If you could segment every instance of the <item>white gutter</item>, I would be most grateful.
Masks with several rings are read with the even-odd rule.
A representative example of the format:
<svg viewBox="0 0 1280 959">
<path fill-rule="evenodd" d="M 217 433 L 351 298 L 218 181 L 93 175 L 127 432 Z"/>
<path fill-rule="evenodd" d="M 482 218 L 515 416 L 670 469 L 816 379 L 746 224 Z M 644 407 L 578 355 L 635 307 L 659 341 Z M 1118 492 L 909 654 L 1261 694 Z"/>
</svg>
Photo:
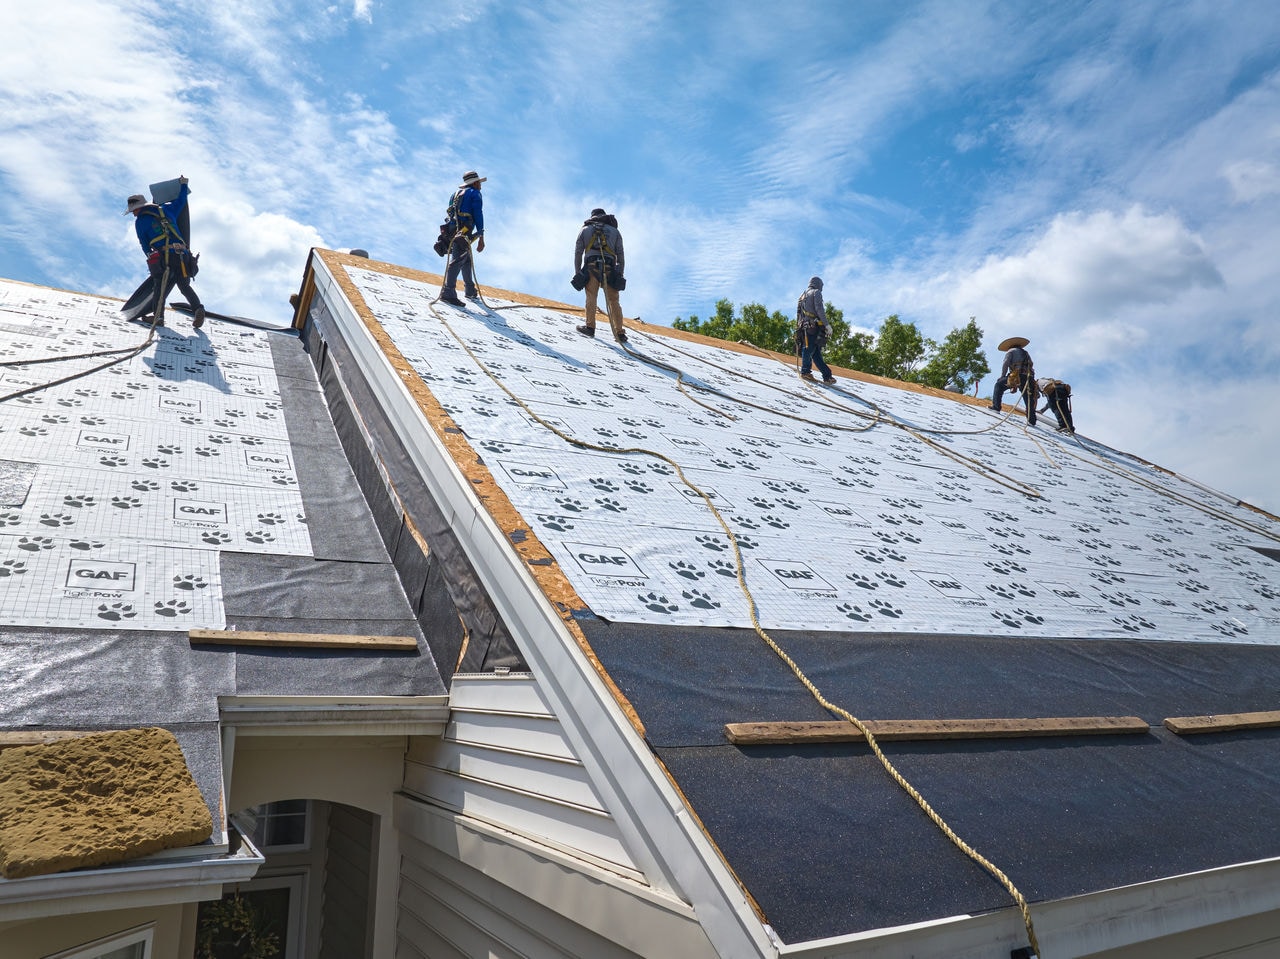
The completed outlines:
<svg viewBox="0 0 1280 959">
<path fill-rule="evenodd" d="M 322 257 L 312 256 L 316 290 L 330 310 L 371 389 L 395 427 L 408 454 L 467 555 L 496 608 L 550 700 L 566 734 L 615 820 L 636 863 L 655 888 L 691 901 L 708 936 L 723 956 L 777 956 L 776 948 L 735 879 L 605 685 L 520 559 L 474 494 L 470 485 L 423 417 L 417 403 L 347 299 Z"/>
<path fill-rule="evenodd" d="M 156 861 L 144 860 L 112 867 L 9 880 L 0 879 L 0 922 L 5 922 L 98 911 L 141 908 L 221 898 L 224 884 L 242 883 L 252 878 L 266 858 L 244 837 L 235 854 L 214 856 L 202 855 L 198 846 L 181 850 L 193 859 Z"/>
</svg>

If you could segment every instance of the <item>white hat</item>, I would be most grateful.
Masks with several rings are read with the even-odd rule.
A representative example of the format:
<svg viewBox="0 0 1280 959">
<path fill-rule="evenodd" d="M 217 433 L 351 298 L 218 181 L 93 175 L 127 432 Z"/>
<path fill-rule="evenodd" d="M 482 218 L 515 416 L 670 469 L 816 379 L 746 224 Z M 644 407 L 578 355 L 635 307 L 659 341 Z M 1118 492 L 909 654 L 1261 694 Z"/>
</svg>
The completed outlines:
<svg viewBox="0 0 1280 959">
<path fill-rule="evenodd" d="M 148 205 L 148 199 L 143 195 L 139 194 L 129 195 L 127 202 L 127 208 L 123 215 L 127 215 L 144 206 Z"/>
<path fill-rule="evenodd" d="M 486 181 L 488 177 L 480 177 L 476 171 L 469 171 L 464 174 L 462 186 L 471 186 Z"/>
</svg>

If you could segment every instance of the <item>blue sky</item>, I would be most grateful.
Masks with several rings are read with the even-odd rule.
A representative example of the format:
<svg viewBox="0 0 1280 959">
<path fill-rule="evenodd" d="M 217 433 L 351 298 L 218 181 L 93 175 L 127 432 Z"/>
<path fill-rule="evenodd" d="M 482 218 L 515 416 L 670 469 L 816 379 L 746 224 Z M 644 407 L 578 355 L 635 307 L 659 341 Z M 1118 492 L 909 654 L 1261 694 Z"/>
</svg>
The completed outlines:
<svg viewBox="0 0 1280 959">
<path fill-rule="evenodd" d="M 1026 334 L 1039 372 L 1072 382 L 1080 431 L 1277 513 L 1280 431 L 1274 414 L 1280 295 L 1280 20 L 1270 2 L 799 2 L 665 0 L 616 4 L 348 0 L 342 3 L 57 1 L 8 9 L 0 73 L 0 277 L 125 297 L 146 273 L 123 210 L 124 196 L 182 172 L 192 179 L 193 245 L 204 254 L 198 286 L 211 308 L 284 321 L 310 246 L 368 249 L 375 258 L 435 271 L 442 263 L 431 251 L 443 205 L 467 168 L 485 174 L 487 249 L 477 260 L 481 282 L 576 302 L 568 283 L 576 226 L 598 204 L 618 214 L 629 252 L 624 312 L 659 323 L 710 311 L 721 296 L 789 311 L 811 273 L 823 275 L 829 300 L 867 329 L 894 312 L 937 340 L 973 315 L 986 333 L 989 361 L 998 370 L 997 341 Z"/>
</svg>

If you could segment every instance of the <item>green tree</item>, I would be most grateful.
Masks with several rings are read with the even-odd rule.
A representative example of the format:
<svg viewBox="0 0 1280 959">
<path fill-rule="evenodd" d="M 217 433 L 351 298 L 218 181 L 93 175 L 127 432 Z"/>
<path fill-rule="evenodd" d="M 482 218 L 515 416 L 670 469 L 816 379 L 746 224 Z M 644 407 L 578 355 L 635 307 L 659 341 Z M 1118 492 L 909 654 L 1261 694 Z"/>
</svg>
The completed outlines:
<svg viewBox="0 0 1280 959">
<path fill-rule="evenodd" d="M 886 317 L 876 333 L 851 330 L 841 310 L 829 302 L 824 305 L 830 334 L 824 356 L 831 364 L 891 378 L 965 393 L 990 370 L 981 347 L 983 333 L 972 316 L 966 326 L 951 330 L 940 344 L 924 336 L 913 322 L 904 322 L 896 313 Z M 731 300 L 717 300 L 715 316 L 703 321 L 693 314 L 686 320 L 678 317 L 672 325 L 677 329 L 732 341 L 745 341 L 784 353 L 795 353 L 794 318 L 756 303 L 745 304 L 738 314 Z"/>
</svg>

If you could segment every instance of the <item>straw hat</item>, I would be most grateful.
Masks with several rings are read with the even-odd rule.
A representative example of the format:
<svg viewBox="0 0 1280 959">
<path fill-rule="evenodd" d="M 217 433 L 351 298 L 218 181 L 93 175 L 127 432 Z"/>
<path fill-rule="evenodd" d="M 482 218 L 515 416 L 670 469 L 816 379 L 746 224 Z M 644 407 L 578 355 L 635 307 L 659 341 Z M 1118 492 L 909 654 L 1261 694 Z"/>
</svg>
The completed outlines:
<svg viewBox="0 0 1280 959">
<path fill-rule="evenodd" d="M 1015 336 L 1004 339 L 999 345 L 998 348 L 1002 353 L 1016 347 L 1026 347 L 1029 343 L 1029 339 L 1021 336 Z"/>
</svg>

